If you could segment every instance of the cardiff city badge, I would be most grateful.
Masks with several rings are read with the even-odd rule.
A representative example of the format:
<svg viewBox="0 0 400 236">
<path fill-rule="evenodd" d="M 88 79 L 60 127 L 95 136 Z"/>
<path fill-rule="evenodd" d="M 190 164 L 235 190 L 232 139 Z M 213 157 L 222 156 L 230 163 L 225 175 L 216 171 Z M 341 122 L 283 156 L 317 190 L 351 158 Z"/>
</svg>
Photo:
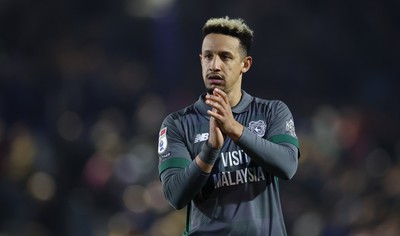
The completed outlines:
<svg viewBox="0 0 400 236">
<path fill-rule="evenodd" d="M 167 136 L 166 138 L 167 127 L 166 127 L 162 129 L 161 130 L 159 134 L 158 152 L 158 154 L 161 154 L 166 150 L 167 146 Z"/>
<path fill-rule="evenodd" d="M 250 131 L 251 131 L 256 134 L 260 137 L 263 137 L 266 131 L 266 125 L 264 121 L 260 120 L 258 121 L 252 121 L 249 123 L 249 127 Z"/>
</svg>

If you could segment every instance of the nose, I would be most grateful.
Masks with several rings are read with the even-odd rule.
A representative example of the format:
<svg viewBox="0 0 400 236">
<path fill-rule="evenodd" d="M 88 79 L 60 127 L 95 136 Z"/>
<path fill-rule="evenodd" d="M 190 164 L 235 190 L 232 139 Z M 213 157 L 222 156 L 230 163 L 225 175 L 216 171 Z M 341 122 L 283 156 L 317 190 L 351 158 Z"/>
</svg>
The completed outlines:
<svg viewBox="0 0 400 236">
<path fill-rule="evenodd" d="M 221 62 L 222 62 L 220 58 L 218 56 L 214 56 L 211 62 L 210 69 L 212 71 L 218 71 L 220 70 Z"/>
</svg>

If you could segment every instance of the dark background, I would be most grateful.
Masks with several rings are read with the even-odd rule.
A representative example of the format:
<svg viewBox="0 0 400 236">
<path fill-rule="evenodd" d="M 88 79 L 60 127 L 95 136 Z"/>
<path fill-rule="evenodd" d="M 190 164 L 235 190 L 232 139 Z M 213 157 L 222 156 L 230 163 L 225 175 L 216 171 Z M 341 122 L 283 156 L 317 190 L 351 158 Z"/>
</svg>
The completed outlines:
<svg viewBox="0 0 400 236">
<path fill-rule="evenodd" d="M 284 213 L 289 235 L 376 235 L 383 236 L 400 235 L 400 151 L 399 126 L 400 2 L 385 0 L 343 1 L 270 1 L 252 0 L 244 1 L 122 0 L 110 1 L 78 0 L 60 1 L 0 0 L 0 235 L 180 235 L 185 223 L 185 210 L 175 211 L 164 201 L 157 171 L 157 141 L 160 124 L 167 114 L 194 102 L 203 90 L 198 54 L 202 42 L 201 28 L 208 18 L 226 16 L 243 18 L 256 33 L 252 50 L 253 66 L 244 78 L 243 87 L 250 94 L 264 98 L 284 100 L 293 113 L 302 154 L 297 175 L 290 181 L 281 181 L 281 194 Z"/>
</svg>

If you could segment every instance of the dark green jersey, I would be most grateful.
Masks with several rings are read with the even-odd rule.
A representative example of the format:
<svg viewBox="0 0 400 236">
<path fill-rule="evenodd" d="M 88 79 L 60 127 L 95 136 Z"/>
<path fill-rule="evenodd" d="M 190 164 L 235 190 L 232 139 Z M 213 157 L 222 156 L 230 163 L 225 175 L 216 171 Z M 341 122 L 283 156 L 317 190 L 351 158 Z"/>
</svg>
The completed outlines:
<svg viewBox="0 0 400 236">
<path fill-rule="evenodd" d="M 188 216 L 185 235 L 286 235 L 285 227 L 280 204 L 278 178 L 290 179 L 297 169 L 298 147 L 298 141 L 291 112 L 283 102 L 275 100 L 266 100 L 253 97 L 243 91 L 243 96 L 238 105 L 232 108 L 233 115 L 237 121 L 246 127 L 237 144 L 227 137 L 225 141 L 211 174 L 200 173 L 192 174 L 198 171 L 193 160 L 199 153 L 204 142 L 208 140 L 209 132 L 209 116 L 206 111 L 211 108 L 204 103 L 204 94 L 196 103 L 166 117 L 160 129 L 158 152 L 159 156 L 159 172 L 164 185 L 170 177 L 178 173 L 183 175 L 180 181 L 185 184 L 167 183 L 171 186 L 165 195 L 180 195 L 187 203 Z M 195 182 L 193 178 L 204 178 L 204 182 Z M 193 197 L 184 197 L 189 196 L 192 191 Z"/>
</svg>

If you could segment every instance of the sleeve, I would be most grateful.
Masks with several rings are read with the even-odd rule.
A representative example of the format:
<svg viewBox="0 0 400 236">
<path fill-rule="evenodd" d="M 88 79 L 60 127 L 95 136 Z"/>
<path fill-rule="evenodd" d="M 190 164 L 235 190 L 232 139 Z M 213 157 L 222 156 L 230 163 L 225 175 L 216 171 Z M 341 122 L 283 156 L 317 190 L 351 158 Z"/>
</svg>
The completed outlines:
<svg viewBox="0 0 400 236">
<path fill-rule="evenodd" d="M 284 103 L 279 101 L 271 112 L 268 124 L 268 131 L 265 138 L 263 138 L 254 133 L 250 129 L 245 128 L 237 144 L 242 147 L 245 152 L 256 162 L 264 167 L 267 171 L 276 176 L 285 179 L 291 179 L 297 170 L 299 153 L 299 148 L 298 139 L 295 133 L 294 121 L 290 111 Z"/>
<path fill-rule="evenodd" d="M 288 143 L 292 144 L 298 148 L 299 148 L 299 144 L 297 136 L 295 130 L 294 120 L 292 115 L 289 109 L 286 104 L 281 101 L 276 101 L 278 102 L 273 110 L 270 125 L 267 136 L 267 139 L 274 143 Z"/>
<path fill-rule="evenodd" d="M 158 153 L 159 155 L 159 173 L 162 184 L 165 197 L 170 204 L 172 206 L 176 209 L 180 209 L 186 206 L 200 191 L 208 179 L 209 175 L 201 170 L 193 160 L 185 144 L 184 136 L 184 130 L 179 128 L 179 122 L 169 117 L 167 117 L 162 124 L 159 135 Z"/>
<path fill-rule="evenodd" d="M 159 176 L 164 171 L 169 168 L 185 168 L 191 163 L 192 159 L 187 148 L 185 144 L 183 128 L 179 127 L 178 121 L 172 118 L 170 114 L 163 122 L 160 129 L 158 143 L 159 167 L 158 165 L 159 172 Z"/>
</svg>

